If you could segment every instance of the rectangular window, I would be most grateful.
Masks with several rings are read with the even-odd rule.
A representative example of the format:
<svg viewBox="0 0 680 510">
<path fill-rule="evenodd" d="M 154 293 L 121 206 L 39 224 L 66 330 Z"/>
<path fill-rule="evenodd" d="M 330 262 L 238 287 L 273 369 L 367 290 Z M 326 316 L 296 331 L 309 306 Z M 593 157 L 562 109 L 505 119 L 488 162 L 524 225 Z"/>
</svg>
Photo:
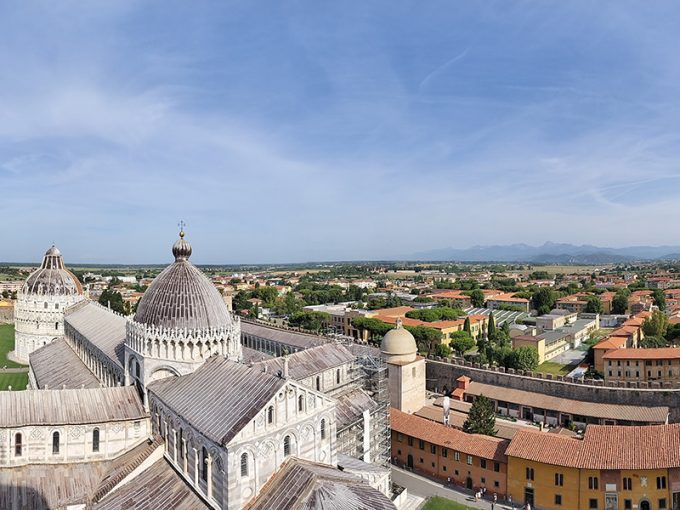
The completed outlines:
<svg viewBox="0 0 680 510">
<path fill-rule="evenodd" d="M 532 468 L 527 467 L 526 470 L 526 479 L 529 480 L 534 480 L 534 469 Z"/>
<path fill-rule="evenodd" d="M 562 486 L 564 485 L 564 481 L 563 474 L 561 473 L 555 473 L 555 486 Z"/>
<path fill-rule="evenodd" d="M 590 499 L 589 500 L 589 509 L 597 509 L 598 507 L 598 500 L 593 498 L 592 498 Z"/>
<path fill-rule="evenodd" d="M 562 505 L 562 496 L 559 494 L 555 494 L 554 501 L 556 506 L 557 505 Z"/>
<path fill-rule="evenodd" d="M 425 462 L 424 461 L 423 458 L 421 458 L 419 459 L 421 464 Z"/>
<path fill-rule="evenodd" d="M 460 461 L 460 452 L 456 451 L 454 451 L 454 460 L 456 461 Z"/>
<path fill-rule="evenodd" d="M 443 467 L 443 471 L 446 472 L 447 470 L 447 468 L 445 464 Z"/>
<path fill-rule="evenodd" d="M 419 449 L 424 450 L 425 446 L 425 442 L 423 440 L 419 440 Z"/>
<path fill-rule="evenodd" d="M 628 499 L 625 499 L 624 502 L 624 510 L 632 510 L 632 500 Z"/>
<path fill-rule="evenodd" d="M 467 458 L 467 463 L 468 465 L 472 465 L 473 461 L 473 457 L 470 455 L 468 455 Z"/>
<path fill-rule="evenodd" d="M 446 448 L 442 448 L 442 455 L 445 459 L 448 455 L 448 449 Z"/>
<path fill-rule="evenodd" d="M 481 477 L 481 484 L 484 485 L 486 484 L 486 480 L 485 477 Z"/>
<path fill-rule="evenodd" d="M 403 438 L 403 435 L 401 433 L 397 433 L 397 441 L 402 442 Z"/>
<path fill-rule="evenodd" d="M 482 469 L 486 469 L 486 463 L 487 463 L 486 459 L 480 459 L 480 466 Z"/>
<path fill-rule="evenodd" d="M 408 440 L 408 444 L 409 446 L 413 446 L 413 437 L 410 437 L 409 435 Z"/>
<path fill-rule="evenodd" d="M 431 445 L 431 452 L 432 454 L 436 454 L 437 453 L 437 449 L 436 445 Z"/>
<path fill-rule="evenodd" d="M 664 510 L 667 509 L 666 499 L 664 498 L 662 498 L 658 500 L 658 507 L 660 510 Z"/>
<path fill-rule="evenodd" d="M 498 462 L 494 462 L 494 471 L 496 472 L 500 472 L 500 463 Z"/>
<path fill-rule="evenodd" d="M 499 481 L 495 480 L 497 481 L 494 481 L 494 487 L 498 488 L 500 485 L 499 486 Z"/>
<path fill-rule="evenodd" d="M 588 488 L 591 490 L 598 490 L 598 486 L 599 486 L 597 477 L 589 477 L 588 482 Z"/>
<path fill-rule="evenodd" d="M 624 477 L 623 480 L 623 490 L 627 491 L 631 491 L 632 489 L 632 478 L 628 477 Z"/>
</svg>

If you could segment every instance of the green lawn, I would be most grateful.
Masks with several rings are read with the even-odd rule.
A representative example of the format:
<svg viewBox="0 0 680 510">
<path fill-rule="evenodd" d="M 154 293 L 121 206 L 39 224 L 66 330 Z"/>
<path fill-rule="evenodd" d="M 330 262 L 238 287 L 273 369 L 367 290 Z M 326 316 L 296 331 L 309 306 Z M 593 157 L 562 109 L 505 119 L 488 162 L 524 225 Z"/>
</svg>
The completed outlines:
<svg viewBox="0 0 680 510">
<path fill-rule="evenodd" d="M 27 388 L 28 382 L 28 372 L 22 373 L 4 373 L 0 374 L 0 391 L 8 390 L 11 385 L 13 391 L 16 390 L 23 390 Z"/>
<path fill-rule="evenodd" d="M 560 375 L 565 376 L 571 372 L 577 365 L 565 365 L 553 362 L 546 361 L 538 366 L 535 372 L 538 372 L 547 374 Z"/>
<path fill-rule="evenodd" d="M 428 499 L 426 503 L 422 508 L 422 510 L 476 510 L 471 507 L 437 496 L 435 496 Z"/>
<path fill-rule="evenodd" d="M 7 353 L 14 350 L 14 325 L 10 324 L 2 324 L 0 327 L 0 368 L 5 367 L 12 368 L 25 366 L 16 363 L 7 359 Z"/>
</svg>

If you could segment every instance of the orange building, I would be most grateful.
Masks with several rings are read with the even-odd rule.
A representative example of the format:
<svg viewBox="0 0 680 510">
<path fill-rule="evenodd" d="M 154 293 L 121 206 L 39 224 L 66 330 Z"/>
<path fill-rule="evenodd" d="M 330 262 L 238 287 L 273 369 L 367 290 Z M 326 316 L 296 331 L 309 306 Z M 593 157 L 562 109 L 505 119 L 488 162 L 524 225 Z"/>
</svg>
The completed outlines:
<svg viewBox="0 0 680 510">
<path fill-rule="evenodd" d="M 425 475 L 452 482 L 470 489 L 485 487 L 491 493 L 497 493 L 501 499 L 506 493 L 507 462 L 504 452 L 509 443 L 506 439 L 467 433 L 417 416 L 404 413 L 395 409 L 390 409 L 390 416 L 392 431 L 392 458 L 398 464 L 412 469 Z"/>
</svg>

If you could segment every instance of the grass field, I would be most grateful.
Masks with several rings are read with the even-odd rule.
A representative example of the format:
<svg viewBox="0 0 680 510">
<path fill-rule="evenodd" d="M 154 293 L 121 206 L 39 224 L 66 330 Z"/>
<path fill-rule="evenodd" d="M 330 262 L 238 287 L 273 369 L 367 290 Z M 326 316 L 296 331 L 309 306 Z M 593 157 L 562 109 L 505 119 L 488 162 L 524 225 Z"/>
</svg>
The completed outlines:
<svg viewBox="0 0 680 510">
<path fill-rule="evenodd" d="M 0 374 L 0 391 L 8 390 L 11 385 L 12 390 L 23 390 L 27 388 L 28 382 L 28 372 L 22 373 L 6 373 Z"/>
<path fill-rule="evenodd" d="M 422 510 L 474 510 L 473 508 L 438 496 L 434 496 L 427 500 L 426 504 L 422 508 Z"/>
<path fill-rule="evenodd" d="M 10 324 L 2 324 L 0 327 L 0 368 L 5 367 L 10 368 L 21 367 L 23 366 L 7 359 L 7 353 L 14 350 L 14 325 Z"/>
<path fill-rule="evenodd" d="M 560 375 L 565 376 L 571 372 L 578 365 L 565 365 L 553 362 L 547 361 L 538 366 L 535 372 L 546 373 L 544 374 Z"/>
</svg>

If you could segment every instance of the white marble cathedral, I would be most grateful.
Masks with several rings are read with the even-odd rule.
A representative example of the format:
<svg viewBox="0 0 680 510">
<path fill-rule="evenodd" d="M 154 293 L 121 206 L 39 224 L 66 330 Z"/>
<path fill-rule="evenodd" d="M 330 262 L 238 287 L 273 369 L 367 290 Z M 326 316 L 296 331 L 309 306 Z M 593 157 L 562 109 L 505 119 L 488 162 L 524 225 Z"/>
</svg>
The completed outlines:
<svg viewBox="0 0 680 510">
<path fill-rule="evenodd" d="M 83 299 L 83 290 L 79 281 L 71 272 L 66 269 L 61 252 L 53 245 L 44 255 L 40 268 L 29 276 L 18 294 L 15 310 L 15 355 L 21 362 L 28 363 L 30 353 L 52 341 L 64 337 L 64 310 L 70 306 Z"/>
<path fill-rule="evenodd" d="M 344 469 L 340 471 L 337 434 L 340 417 L 338 406 L 353 402 L 359 417 L 366 411 L 356 405 L 357 388 L 343 398 L 320 391 L 320 378 L 342 382 L 350 353 L 342 345 L 325 347 L 323 358 L 313 354 L 299 353 L 315 361 L 293 360 L 283 359 L 281 363 L 245 362 L 240 337 L 240 321 L 231 315 L 211 281 L 189 261 L 192 250 L 182 231 L 172 250 L 175 260 L 154 281 L 141 299 L 135 317 L 124 317 L 82 297 L 78 282 L 72 278 L 74 302 L 65 312 L 63 336 L 54 335 L 47 344 L 30 355 L 30 391 L 0 393 L 0 407 L 18 410 L 0 417 L 0 486 L 17 489 L 0 492 L 0 508 L 50 508 L 114 510 L 130 509 L 257 509 L 280 510 L 301 506 L 358 510 L 395 508 L 389 497 L 389 470 L 355 458 L 342 460 Z M 36 276 L 43 270 L 64 270 L 60 255 L 51 249 Z M 317 376 L 315 385 L 308 382 L 311 368 Z"/>
</svg>

